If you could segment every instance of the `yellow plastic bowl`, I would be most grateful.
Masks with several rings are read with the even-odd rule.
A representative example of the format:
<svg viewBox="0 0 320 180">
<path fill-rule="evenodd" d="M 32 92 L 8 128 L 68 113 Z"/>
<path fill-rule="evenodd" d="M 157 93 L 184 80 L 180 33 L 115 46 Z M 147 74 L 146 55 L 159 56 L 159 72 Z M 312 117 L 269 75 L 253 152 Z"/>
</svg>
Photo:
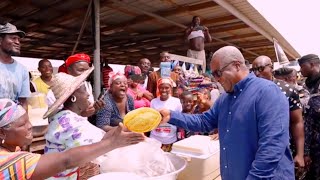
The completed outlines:
<svg viewBox="0 0 320 180">
<path fill-rule="evenodd" d="M 126 127 L 131 131 L 141 133 L 148 132 L 154 129 L 160 124 L 161 118 L 161 114 L 157 111 L 151 108 L 144 107 L 131 111 L 125 115 L 123 122 Z"/>
</svg>

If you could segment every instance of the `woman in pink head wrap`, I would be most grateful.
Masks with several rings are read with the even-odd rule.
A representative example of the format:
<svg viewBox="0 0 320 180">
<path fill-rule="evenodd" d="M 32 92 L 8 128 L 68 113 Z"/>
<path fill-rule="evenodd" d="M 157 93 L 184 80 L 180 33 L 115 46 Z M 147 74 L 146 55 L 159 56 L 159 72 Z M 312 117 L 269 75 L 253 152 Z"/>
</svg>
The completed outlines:
<svg viewBox="0 0 320 180">
<path fill-rule="evenodd" d="M 150 107 L 150 102 L 153 98 L 153 95 L 148 91 L 143 88 L 140 84 L 144 81 L 144 77 L 143 77 L 140 69 L 138 66 L 134 66 L 128 65 L 125 68 L 125 76 L 127 77 L 128 81 L 128 89 L 127 93 L 132 97 L 134 98 L 134 103 L 135 109 L 137 109 L 141 107 Z"/>
<path fill-rule="evenodd" d="M 96 115 L 96 125 L 106 131 L 108 131 L 112 126 L 116 126 L 121 122 L 122 122 L 125 115 L 127 113 L 132 110 L 134 110 L 134 101 L 132 97 L 128 95 L 127 94 L 128 85 L 127 83 L 127 79 L 123 74 L 119 73 L 114 73 L 112 72 L 108 75 L 110 76 L 109 80 L 109 84 L 110 88 L 104 95 L 103 97 L 105 104 L 105 105 Z"/>
</svg>

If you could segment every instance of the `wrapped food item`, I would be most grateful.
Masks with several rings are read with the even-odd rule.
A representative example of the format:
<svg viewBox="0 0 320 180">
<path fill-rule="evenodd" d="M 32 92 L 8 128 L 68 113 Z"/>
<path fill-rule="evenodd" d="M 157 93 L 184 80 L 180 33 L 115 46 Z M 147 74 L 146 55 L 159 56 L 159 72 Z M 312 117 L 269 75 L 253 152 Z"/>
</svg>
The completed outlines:
<svg viewBox="0 0 320 180">
<path fill-rule="evenodd" d="M 161 149 L 161 143 L 154 139 L 146 138 L 146 140 L 137 144 L 124 147 L 116 149 L 108 153 L 103 156 L 99 157 L 100 172 L 103 173 L 118 172 L 122 172 L 133 173 L 139 176 L 144 177 L 154 177 L 168 174 L 176 171 L 176 169 L 168 155 Z"/>
<path fill-rule="evenodd" d="M 157 111 L 151 108 L 144 107 L 131 111 L 125 115 L 124 120 L 123 119 L 124 124 L 130 131 L 137 132 L 141 133 L 148 132 L 156 128 L 159 124 L 161 120 L 161 114 Z"/>
</svg>

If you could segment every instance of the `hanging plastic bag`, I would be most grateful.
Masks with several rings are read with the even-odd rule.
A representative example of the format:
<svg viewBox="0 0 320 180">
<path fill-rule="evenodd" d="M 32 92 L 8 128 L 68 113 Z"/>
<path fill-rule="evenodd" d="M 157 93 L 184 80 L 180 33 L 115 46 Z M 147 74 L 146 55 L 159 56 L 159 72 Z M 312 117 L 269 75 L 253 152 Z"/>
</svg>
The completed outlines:
<svg viewBox="0 0 320 180">
<path fill-rule="evenodd" d="M 190 67 L 188 71 L 189 71 L 189 76 L 190 78 L 194 78 L 198 76 L 198 71 L 197 73 L 196 65 L 192 64 L 190 64 Z"/>
<path fill-rule="evenodd" d="M 198 67 L 200 66 L 196 65 L 194 67 L 194 74 L 197 76 L 199 76 L 199 72 Z"/>
<path fill-rule="evenodd" d="M 190 78 L 189 77 L 189 73 L 190 74 L 186 67 L 186 63 L 184 62 L 182 65 L 182 70 L 186 79 Z"/>
<path fill-rule="evenodd" d="M 127 172 L 136 174 L 143 177 L 150 177 L 164 175 L 175 171 L 175 168 L 169 158 L 161 148 L 161 143 L 158 141 L 153 139 L 147 138 L 146 140 L 137 144 L 121 148 L 116 149 L 104 155 L 102 162 L 100 164 L 100 169 L 101 173 L 116 172 Z"/>
</svg>

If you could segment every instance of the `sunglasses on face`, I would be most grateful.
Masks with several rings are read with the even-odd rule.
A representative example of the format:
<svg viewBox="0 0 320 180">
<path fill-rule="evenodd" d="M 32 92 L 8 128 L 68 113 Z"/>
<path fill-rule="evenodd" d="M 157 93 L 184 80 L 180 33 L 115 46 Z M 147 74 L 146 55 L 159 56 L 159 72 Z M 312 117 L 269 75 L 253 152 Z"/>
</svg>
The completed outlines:
<svg viewBox="0 0 320 180">
<path fill-rule="evenodd" d="M 260 72 L 264 71 L 265 68 L 269 66 L 273 69 L 273 65 L 272 64 L 268 64 L 266 65 L 253 68 L 250 69 L 251 72 L 258 72 L 256 71 Z"/>
<path fill-rule="evenodd" d="M 214 78 L 220 78 L 221 77 L 224 70 L 226 68 L 231 64 L 235 62 L 236 61 L 233 61 L 229 63 L 225 65 L 225 66 L 218 70 L 212 71 L 211 73 Z"/>
</svg>

